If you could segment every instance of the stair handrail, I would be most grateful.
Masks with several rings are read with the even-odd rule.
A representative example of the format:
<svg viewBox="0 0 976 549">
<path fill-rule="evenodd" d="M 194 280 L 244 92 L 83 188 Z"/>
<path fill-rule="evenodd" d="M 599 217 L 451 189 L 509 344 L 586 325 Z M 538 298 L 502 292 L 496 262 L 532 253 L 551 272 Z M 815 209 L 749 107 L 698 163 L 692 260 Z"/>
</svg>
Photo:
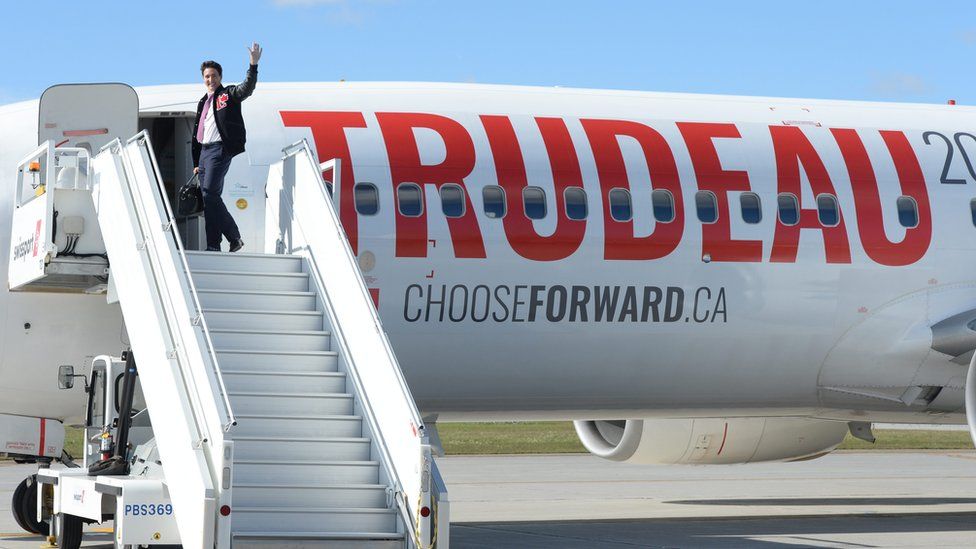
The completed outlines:
<svg viewBox="0 0 976 549">
<path fill-rule="evenodd" d="M 425 472 L 423 468 L 423 447 L 427 439 L 422 418 L 375 309 L 352 250 L 322 178 L 321 167 L 315 163 L 313 154 L 307 140 L 304 139 L 282 149 L 282 164 L 301 152 L 305 152 L 312 170 L 318 177 L 317 192 L 326 208 L 322 214 L 330 219 L 337 231 L 344 248 L 345 261 L 350 268 L 354 269 L 357 289 L 348 288 L 349 291 L 357 291 L 367 304 L 371 321 L 382 342 L 382 351 L 390 365 L 413 429 L 413 436 L 416 441 L 415 455 L 417 460 L 413 470 L 405 471 L 391 453 L 385 434 L 377 419 L 377 413 L 370 398 L 360 398 L 364 413 L 364 418 L 370 426 L 380 453 L 380 457 L 390 475 L 395 492 L 397 504 L 410 534 L 418 530 L 419 509 L 411 509 L 419 499 L 419 492 L 424 490 L 424 479 L 429 483 L 429 470 Z M 345 351 L 343 355 L 347 358 L 347 369 L 353 382 L 364 396 L 367 389 L 357 366 L 346 345 L 347 339 L 339 322 L 334 321 L 338 318 L 314 252 L 306 241 L 306 246 L 295 251 L 306 251 L 311 277 L 317 287 L 331 319 L 335 342 Z M 402 477 L 407 473 L 418 475 L 418 488 L 407 493 Z M 302 224 L 293 204 L 287 204 L 300 229 Z M 279 211 L 277 215 L 281 216 L 285 213 Z"/>
<path fill-rule="evenodd" d="M 170 290 L 172 282 L 165 274 L 164 254 L 160 251 L 159 230 L 164 234 L 168 228 L 154 226 L 144 196 L 144 192 L 156 192 L 155 189 L 140 189 L 125 149 L 131 140 L 124 145 L 118 138 L 101 148 L 96 159 L 106 152 L 110 153 L 119 173 L 117 192 L 127 213 L 124 226 L 130 231 L 143 262 L 142 268 L 151 287 L 153 307 L 158 307 L 155 313 L 160 322 L 168 360 L 174 360 L 177 366 L 172 369 L 174 380 L 187 400 L 182 402 L 187 412 L 187 433 L 190 437 L 191 449 L 201 467 L 200 477 L 190 477 L 201 480 L 205 499 L 198 504 L 205 513 L 192 515 L 201 519 L 202 530 L 192 532 L 191 536 L 201 536 L 205 546 L 212 543 L 216 516 L 213 506 L 215 490 L 220 488 L 219 462 L 222 456 L 214 448 L 222 448 L 221 436 L 213 437 L 208 418 L 216 406 L 210 407 L 203 402 L 196 378 L 188 368 L 192 359 L 190 349 L 199 350 L 199 342 L 195 340 L 188 346 L 185 330 L 192 327 L 188 317 L 184 317 Z M 110 225 L 101 229 L 112 231 L 117 228 Z M 99 210 L 100 226 L 103 217 Z M 99 199 L 106 190 L 100 190 Z M 125 283 L 116 279 L 116 285 Z"/>
<path fill-rule="evenodd" d="M 130 201 L 133 206 L 133 212 L 139 232 L 136 236 L 141 240 L 146 248 L 152 248 L 147 244 L 152 241 L 150 228 L 140 204 L 139 195 L 134 192 L 134 187 L 127 176 L 120 178 L 120 188 Z M 180 340 L 179 331 L 171 326 L 170 319 L 176 316 L 171 303 L 165 298 L 169 293 L 157 288 L 157 292 L 161 297 L 159 304 L 164 310 L 162 321 L 165 325 L 166 332 L 174 343 Z M 200 419 L 197 406 L 190 406 L 190 412 L 198 439 L 202 440 L 208 438 L 208 430 L 206 426 L 206 421 Z M 120 139 L 114 139 L 99 150 L 99 154 L 106 151 L 117 152 L 124 169 L 124 146 Z M 197 392 L 192 378 L 188 379 L 182 367 L 183 360 L 178 357 L 172 357 L 182 366 L 178 369 L 182 381 L 187 390 L 187 394 L 193 395 Z M 156 274 L 158 261 L 150 260 L 149 267 L 153 273 L 154 284 L 158 278 Z M 191 385 L 195 388 L 189 391 Z"/>
<path fill-rule="evenodd" d="M 411 408 L 413 419 L 419 429 L 423 429 L 424 425 L 420 412 L 416 407 L 409 386 L 397 361 L 394 352 L 375 308 L 370 308 L 373 323 L 377 330 L 384 335 L 382 339 L 387 354 L 397 366 L 394 370 L 395 375 L 402 392 L 406 396 Z M 355 256 L 344 233 L 344 229 L 335 211 L 332 207 L 333 203 L 323 181 L 319 188 L 322 196 L 330 207 L 330 214 L 336 217 L 336 223 L 343 232 L 343 241 L 352 265 L 359 272 L 358 263 L 354 260 Z M 359 278 L 360 284 L 358 289 L 365 299 L 372 302 L 372 298 L 361 276 Z M 309 160 L 315 158 L 307 140 L 301 139 L 301 146 L 307 153 Z M 285 152 L 296 147 L 297 143 L 283 150 L 287 156 L 292 156 L 297 150 L 291 153 Z M 312 162 L 313 167 L 320 174 L 319 167 Z M 338 158 L 335 163 L 338 165 Z"/>
<path fill-rule="evenodd" d="M 384 335 L 382 339 L 386 353 L 397 366 L 394 371 L 398 383 L 402 392 L 410 406 L 412 419 L 419 431 L 424 431 L 424 424 L 420 413 L 416 406 L 408 385 L 396 358 L 391 345 L 375 308 L 370 308 L 373 323 L 378 332 Z M 306 151 L 310 160 L 315 158 L 307 141 L 303 139 L 299 142 L 283 149 L 285 156 L 292 156 L 302 149 Z M 359 267 L 348 241 L 344 234 L 344 230 L 337 217 L 336 222 L 343 234 L 343 241 L 351 263 L 358 272 Z M 336 212 L 332 208 L 332 200 L 323 182 L 319 187 L 321 195 L 330 207 L 330 215 L 336 216 Z M 358 289 L 365 299 L 372 302 L 372 298 L 361 276 L 359 278 L 360 284 Z M 321 272 L 313 255 L 309 257 L 315 269 L 315 277 L 320 278 Z M 318 173 L 319 166 L 312 164 Z M 334 331 L 342 328 L 333 326 Z"/>
<path fill-rule="evenodd" d="M 222 416 L 221 425 L 224 432 L 228 432 L 237 422 L 220 368 L 213 342 L 196 286 L 192 277 L 181 235 L 177 229 L 175 216 L 171 207 L 166 190 L 159 175 L 160 171 L 154 154 L 148 154 L 154 173 L 155 190 L 161 201 L 168 231 L 176 246 L 178 262 L 179 262 L 177 272 L 182 274 L 182 282 L 184 287 L 190 295 L 193 311 L 196 316 L 191 319 L 191 323 L 198 328 L 205 342 L 207 354 L 210 360 L 208 365 L 211 372 L 216 380 L 222 406 Z M 150 141 L 147 130 L 142 130 L 127 141 L 127 145 L 140 140 L 148 145 Z"/>
<path fill-rule="evenodd" d="M 419 509 L 411 510 L 412 498 L 405 497 L 403 483 L 400 478 L 399 470 L 387 445 L 383 439 L 381 427 L 376 419 L 376 414 L 369 400 L 364 398 L 360 402 L 364 410 L 364 419 L 369 425 L 371 431 L 377 439 L 377 446 L 380 450 L 380 460 L 383 464 L 385 469 L 390 472 L 396 505 L 400 508 L 402 516 L 410 520 L 407 524 L 407 533 L 411 535 L 419 529 L 414 514 L 419 512 Z M 364 384 L 354 364 L 346 367 L 350 377 L 356 387 L 363 388 Z M 324 285 L 317 265 L 310 265 L 310 275 L 316 287 L 323 289 Z M 335 343 L 345 349 L 344 339 L 341 333 L 341 328 L 337 327 L 337 323 L 333 323 L 332 329 Z M 329 308 L 330 317 L 334 318 L 331 304 L 323 291 L 323 300 Z M 423 434 L 424 428 L 421 424 L 417 431 Z M 309 264 L 315 263 L 313 259 L 309 258 Z M 344 353 L 347 357 L 349 353 Z"/>
</svg>

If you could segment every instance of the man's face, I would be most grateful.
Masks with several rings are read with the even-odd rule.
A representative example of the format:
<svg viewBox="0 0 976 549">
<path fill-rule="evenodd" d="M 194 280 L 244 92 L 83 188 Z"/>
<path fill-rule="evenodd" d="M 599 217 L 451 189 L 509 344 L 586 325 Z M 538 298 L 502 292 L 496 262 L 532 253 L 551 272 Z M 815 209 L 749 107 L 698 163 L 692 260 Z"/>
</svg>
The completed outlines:
<svg viewBox="0 0 976 549">
<path fill-rule="evenodd" d="M 221 81 L 221 76 L 215 68 L 206 68 L 203 72 L 203 80 L 208 92 L 213 93 L 216 89 L 220 87 Z"/>
</svg>

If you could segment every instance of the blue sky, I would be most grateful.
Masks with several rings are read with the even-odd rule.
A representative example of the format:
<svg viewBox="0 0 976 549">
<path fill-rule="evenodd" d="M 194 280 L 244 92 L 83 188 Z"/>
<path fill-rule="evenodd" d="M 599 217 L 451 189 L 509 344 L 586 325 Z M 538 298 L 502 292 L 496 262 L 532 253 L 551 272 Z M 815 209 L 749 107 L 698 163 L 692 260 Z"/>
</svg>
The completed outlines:
<svg viewBox="0 0 976 549">
<path fill-rule="evenodd" d="M 198 82 L 200 61 L 210 57 L 224 64 L 226 82 L 239 81 L 248 62 L 245 46 L 256 39 L 265 47 L 260 73 L 263 81 L 400 80 L 550 85 L 707 93 L 942 103 L 953 97 L 961 104 L 976 104 L 976 2 L 950 0 L 934 3 L 901 1 L 743 2 L 560 1 L 304 0 L 122 2 L 107 0 L 80 2 L 39 0 L 4 5 L 0 103 L 37 97 L 47 86 L 61 82 L 122 81 L 135 85 Z"/>
</svg>

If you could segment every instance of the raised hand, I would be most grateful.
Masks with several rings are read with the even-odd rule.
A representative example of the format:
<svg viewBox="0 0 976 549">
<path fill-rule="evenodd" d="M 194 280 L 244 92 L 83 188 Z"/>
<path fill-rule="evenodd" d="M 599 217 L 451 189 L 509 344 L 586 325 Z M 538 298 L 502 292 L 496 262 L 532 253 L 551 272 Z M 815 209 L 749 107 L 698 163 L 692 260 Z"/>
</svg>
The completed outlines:
<svg viewBox="0 0 976 549">
<path fill-rule="evenodd" d="M 248 49 L 250 56 L 250 64 L 257 65 L 260 58 L 263 50 L 257 42 L 254 42 Z"/>
</svg>

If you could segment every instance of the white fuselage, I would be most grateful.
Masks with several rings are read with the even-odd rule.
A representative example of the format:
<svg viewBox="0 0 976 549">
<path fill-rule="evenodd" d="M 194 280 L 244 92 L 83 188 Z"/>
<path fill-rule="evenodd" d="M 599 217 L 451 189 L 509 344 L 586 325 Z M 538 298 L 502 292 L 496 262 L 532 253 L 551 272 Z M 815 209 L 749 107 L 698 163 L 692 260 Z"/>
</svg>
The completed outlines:
<svg viewBox="0 0 976 549">
<path fill-rule="evenodd" d="M 794 415 L 844 419 L 960 422 L 965 368 L 933 348 L 932 324 L 975 307 L 973 265 L 976 237 L 973 215 L 976 110 L 960 107 L 440 84 L 261 84 L 242 107 L 248 126 L 247 152 L 233 160 L 223 197 L 240 223 L 248 251 L 272 250 L 264 238 L 263 184 L 282 147 L 305 137 L 322 160 L 344 159 L 343 181 L 335 183 L 337 207 L 420 411 L 442 418 L 606 418 L 755 415 Z M 4 318 L 0 347 L 0 413 L 66 418 L 81 412 L 82 394 L 57 390 L 57 365 L 86 366 L 92 356 L 121 348 L 120 313 L 100 296 L 4 293 L 0 297 Z M 36 146 L 37 102 L 0 107 L 1 228 L 8 234 L 15 163 Z M 139 89 L 143 117 L 192 115 L 203 88 L 195 85 Z M 424 188 L 423 212 L 417 217 L 398 212 L 394 188 L 405 182 Z M 547 199 L 544 217 L 530 221 L 522 210 L 522 187 L 541 187 Z M 353 183 L 373 183 L 379 195 L 375 215 L 356 214 Z M 803 211 L 797 228 L 777 220 L 778 194 L 794 193 Z M 445 217 L 438 187 L 460 184 L 465 205 L 460 217 Z M 569 219 L 561 198 L 566 187 L 585 189 L 586 219 Z M 654 221 L 651 190 L 667 190 L 677 207 L 672 222 Z M 629 190 L 633 221 L 612 219 L 609 204 L 611 189 Z M 503 187 L 508 211 L 502 219 L 486 216 L 484 187 Z M 835 228 L 819 224 L 817 195 L 835 196 L 841 216 Z M 715 223 L 702 223 L 695 205 L 698 191 L 711 191 L 718 209 Z M 745 222 L 739 197 L 745 192 L 757 194 L 762 207 L 759 223 Z M 897 400 L 912 387 L 943 388 L 926 406 Z M 905 229 L 895 202 L 902 194 L 914 200 L 918 227 Z"/>
</svg>

